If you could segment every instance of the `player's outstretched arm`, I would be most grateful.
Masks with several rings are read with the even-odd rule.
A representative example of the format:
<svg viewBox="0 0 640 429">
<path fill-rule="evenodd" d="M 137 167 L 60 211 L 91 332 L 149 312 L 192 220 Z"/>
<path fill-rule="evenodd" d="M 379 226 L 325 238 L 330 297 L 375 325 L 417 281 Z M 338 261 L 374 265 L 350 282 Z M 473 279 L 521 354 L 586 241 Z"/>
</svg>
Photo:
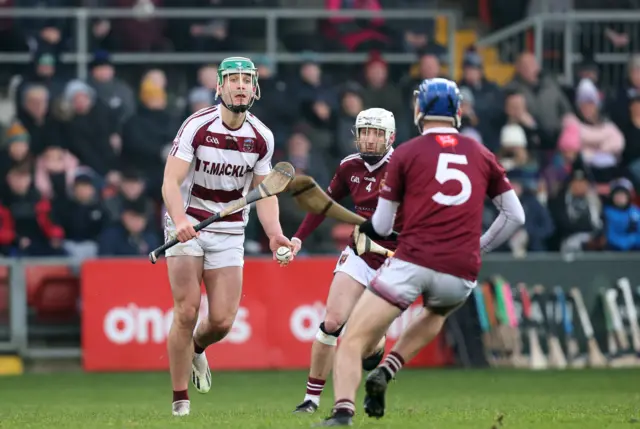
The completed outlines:
<svg viewBox="0 0 640 429">
<path fill-rule="evenodd" d="M 198 235 L 185 213 L 184 202 L 180 190 L 180 188 L 186 177 L 190 167 L 190 163 L 177 157 L 171 155 L 167 157 L 162 188 L 162 196 L 169 215 L 176 226 L 177 237 L 180 242 L 185 242 Z"/>
<path fill-rule="evenodd" d="M 508 240 L 525 222 L 525 215 L 524 210 L 514 190 L 509 190 L 493 198 L 493 203 L 499 211 L 499 215 L 486 232 L 480 237 L 480 244 L 481 252 L 486 253 L 498 247 Z"/>
<path fill-rule="evenodd" d="M 325 220 L 325 216 L 321 214 L 308 213 L 305 217 L 292 238 L 291 241 L 293 245 L 293 254 L 295 255 L 301 250 L 302 242 Z"/>
<path fill-rule="evenodd" d="M 284 247 L 293 248 L 292 242 L 284 236 L 279 218 L 279 206 L 277 196 L 273 196 L 256 201 L 256 208 L 259 220 L 265 232 L 269 238 L 270 249 L 273 253 L 274 261 L 276 258 L 276 252 L 279 247 Z M 254 187 L 260 184 L 266 176 L 264 175 L 254 175 L 252 186 Z"/>
<path fill-rule="evenodd" d="M 324 221 L 325 216 L 321 214 L 308 213 L 305 217 L 292 238 L 293 248 L 293 254 L 295 255 L 301 250 L 302 242 Z M 341 163 L 331 180 L 330 184 L 326 190 L 327 195 L 328 195 L 336 201 L 339 201 L 346 197 L 349 193 L 349 189 L 343 179 L 341 166 L 344 164 Z"/>
</svg>

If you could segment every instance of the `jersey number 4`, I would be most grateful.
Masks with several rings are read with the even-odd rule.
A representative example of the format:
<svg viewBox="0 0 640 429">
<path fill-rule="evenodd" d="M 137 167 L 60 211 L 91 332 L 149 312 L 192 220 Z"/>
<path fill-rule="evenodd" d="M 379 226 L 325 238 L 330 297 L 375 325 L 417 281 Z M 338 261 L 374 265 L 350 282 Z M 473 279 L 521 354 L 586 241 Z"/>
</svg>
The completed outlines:
<svg viewBox="0 0 640 429">
<path fill-rule="evenodd" d="M 369 182 L 365 189 L 369 192 L 373 191 L 372 190 L 372 182 Z"/>
<path fill-rule="evenodd" d="M 436 193 L 432 198 L 436 202 L 442 205 L 449 206 L 454 206 L 463 204 L 468 201 L 471 196 L 472 190 L 471 182 L 468 176 L 462 171 L 456 168 L 455 165 L 467 165 L 468 161 L 466 155 L 457 154 L 443 153 L 439 155 L 436 171 L 435 179 L 441 184 L 451 181 L 456 181 L 460 183 L 461 187 L 461 191 L 455 195 L 446 195 L 441 192 Z"/>
</svg>

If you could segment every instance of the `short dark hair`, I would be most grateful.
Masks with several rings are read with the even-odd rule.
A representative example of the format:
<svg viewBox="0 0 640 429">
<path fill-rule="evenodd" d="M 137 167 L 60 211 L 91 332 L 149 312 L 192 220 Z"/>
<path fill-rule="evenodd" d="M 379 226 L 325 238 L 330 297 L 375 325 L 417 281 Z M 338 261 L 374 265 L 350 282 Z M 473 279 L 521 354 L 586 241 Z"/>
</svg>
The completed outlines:
<svg viewBox="0 0 640 429">
<path fill-rule="evenodd" d="M 127 212 L 131 212 L 137 214 L 141 216 L 146 216 L 146 200 L 143 198 L 138 198 L 134 200 L 125 200 L 122 205 L 122 213 Z"/>
<path fill-rule="evenodd" d="M 11 166 L 8 172 L 8 174 L 26 174 L 31 175 L 33 171 L 32 164 L 29 160 L 25 160 L 16 163 Z"/>
</svg>

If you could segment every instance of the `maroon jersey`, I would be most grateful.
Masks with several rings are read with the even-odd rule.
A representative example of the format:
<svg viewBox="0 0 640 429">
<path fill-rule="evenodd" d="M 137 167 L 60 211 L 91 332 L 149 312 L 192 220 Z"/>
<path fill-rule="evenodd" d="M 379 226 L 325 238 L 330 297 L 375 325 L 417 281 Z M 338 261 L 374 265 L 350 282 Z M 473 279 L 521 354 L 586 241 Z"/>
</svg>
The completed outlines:
<svg viewBox="0 0 640 429">
<path fill-rule="evenodd" d="M 404 225 L 398 241 L 398 249 L 395 256 L 399 259 L 438 271 L 472 281 L 476 280 L 480 267 L 480 238 L 482 230 L 482 218 L 485 195 L 493 198 L 511 189 L 504 170 L 490 151 L 471 138 L 457 134 L 454 129 L 433 130 L 399 146 L 389 164 L 380 197 L 399 203 L 403 209 Z"/>
<path fill-rule="evenodd" d="M 355 206 L 356 213 L 367 219 L 372 216 L 376 208 L 381 184 L 388 166 L 393 149 L 391 149 L 383 159 L 374 168 L 365 163 L 358 154 L 348 156 L 342 160 L 327 190 L 327 194 L 331 196 L 334 200 L 339 201 L 350 195 Z M 318 227 L 325 217 L 322 215 L 308 214 L 303 221 L 294 236 L 304 241 L 313 230 Z M 372 269 L 378 269 L 385 260 L 384 256 L 368 252 L 360 256 Z M 375 242 L 390 250 L 395 250 L 397 242 L 384 240 Z M 394 231 L 400 232 L 402 224 L 402 215 L 399 210 L 395 220 Z M 355 244 L 352 236 L 351 245 L 355 249 Z"/>
</svg>

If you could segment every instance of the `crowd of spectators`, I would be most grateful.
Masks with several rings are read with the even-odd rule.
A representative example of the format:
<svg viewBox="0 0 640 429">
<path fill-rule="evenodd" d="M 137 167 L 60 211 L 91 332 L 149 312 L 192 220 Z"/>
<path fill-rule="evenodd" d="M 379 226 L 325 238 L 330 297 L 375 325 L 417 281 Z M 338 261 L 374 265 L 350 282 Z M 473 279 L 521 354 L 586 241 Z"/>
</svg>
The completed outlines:
<svg viewBox="0 0 640 429">
<path fill-rule="evenodd" d="M 113 40 L 94 41 L 96 49 L 87 81 L 67 77 L 59 69 L 57 44 L 67 41 L 62 23 L 43 22 L 23 41 L 32 47 L 33 68 L 22 75 L 15 92 L 15 117 L 3 125 L 0 153 L 0 254 L 12 256 L 66 255 L 80 259 L 100 255 L 143 255 L 162 241 L 162 204 L 160 192 L 164 162 L 179 125 L 190 113 L 215 103 L 216 64 L 203 64 L 193 75 L 194 86 L 186 93 L 176 93 L 162 68 L 146 69 L 138 83 L 122 79 L 105 49 L 123 49 Z M 640 214 L 635 191 L 640 185 L 640 55 L 630 58 L 627 78 L 611 88 L 600 85 L 597 63 L 587 62 L 580 66 L 575 87 L 563 87 L 540 67 L 534 55 L 524 52 L 518 57 L 514 79 L 503 88 L 485 78 L 481 56 L 472 48 L 465 53 L 460 87 L 463 97 L 461 133 L 473 136 L 498 156 L 528 213 L 526 225 L 501 249 L 518 255 L 538 251 L 640 250 Z M 403 31 L 372 33 L 361 43 L 343 41 L 343 49 L 370 51 L 369 60 L 347 79 L 329 73 L 310 51 L 302 54 L 305 60 L 293 74 L 276 73 L 267 58 L 254 58 L 259 69 L 262 97 L 251 110 L 274 131 L 276 142 L 274 160 L 288 160 L 298 172 L 313 176 L 321 185 L 327 185 L 339 160 L 355 151 L 351 128 L 358 112 L 367 107 L 384 107 L 396 115 L 398 144 L 416 135 L 411 108 L 412 91 L 422 79 L 442 76 L 443 50 L 431 42 L 429 29 L 406 26 Z M 184 29 L 189 44 L 201 37 L 200 50 L 232 51 L 246 46 L 224 45 L 221 40 L 233 39 L 230 25 L 217 22 L 195 23 Z M 303 247 L 309 253 L 335 252 L 344 246 L 351 229 L 327 220 Z M 378 52 L 390 49 L 417 49 L 418 62 L 398 76 Z M 281 197 L 281 220 L 286 235 L 292 235 L 304 216 L 285 195 Z M 247 254 L 258 254 L 266 251 L 264 236 L 254 215 L 247 231 Z M 110 34 L 111 22 L 99 21 L 93 27 L 94 36 Z M 364 31 L 361 22 L 334 23 L 344 36 L 349 28 Z M 485 229 L 495 217 L 495 209 L 489 201 L 485 208 Z M 200 1 L 183 1 L 180 6 L 202 6 Z M 233 0 L 236 5 L 270 2 Z M 128 35 L 123 39 L 143 43 L 139 36 Z M 135 49 L 154 50 L 160 45 L 150 44 Z M 225 0 L 211 0 L 210 5 L 226 4 Z M 393 1 L 406 7 L 415 1 Z M 319 37 L 307 37 L 308 47 Z M 340 7 L 349 2 L 327 1 Z M 180 46 L 173 37 L 168 45 Z"/>
</svg>

